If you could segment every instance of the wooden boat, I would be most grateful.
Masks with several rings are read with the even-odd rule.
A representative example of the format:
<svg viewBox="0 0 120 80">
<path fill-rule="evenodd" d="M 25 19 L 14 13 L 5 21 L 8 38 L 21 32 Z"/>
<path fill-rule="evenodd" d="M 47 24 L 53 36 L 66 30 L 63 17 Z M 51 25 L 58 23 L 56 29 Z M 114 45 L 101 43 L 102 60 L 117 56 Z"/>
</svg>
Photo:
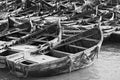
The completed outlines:
<svg viewBox="0 0 120 80">
<path fill-rule="evenodd" d="M 0 46 L 0 68 L 5 68 L 6 66 L 6 59 L 11 56 L 14 55 L 19 55 L 16 53 L 26 52 L 26 51 L 30 52 L 31 50 L 31 52 L 36 51 L 39 49 L 41 49 L 42 52 L 44 48 L 45 51 L 45 49 L 47 50 L 48 48 L 48 51 L 50 47 L 51 48 L 60 43 L 61 39 L 62 30 L 61 29 L 60 23 L 58 24 L 59 23 L 54 23 L 52 24 L 48 26 L 48 25 L 42 30 L 38 30 L 32 33 L 25 36 L 23 36 L 19 38 L 16 39 L 16 36 L 8 35 L 3 37 L 5 37 L 8 39 L 2 38 L 0 39 L 3 39 L 3 41 L 1 41 L 1 45 L 3 42 L 4 41 L 4 43 L 3 45 Z M 12 39 L 10 38 L 14 39 L 12 41 L 6 42 L 4 40 L 7 40 Z"/>
<path fill-rule="evenodd" d="M 84 30 L 86 29 L 80 29 L 80 25 L 78 25 L 77 26 L 76 21 L 65 21 L 65 17 L 60 17 L 52 16 L 48 16 L 50 17 L 46 17 L 45 20 L 48 22 L 54 22 L 58 19 L 64 20 L 60 22 L 62 23 L 61 24 L 63 28 L 62 32 L 63 36 L 62 34 L 62 39 L 64 39 L 64 38 L 72 36 L 78 34 Z"/>
<path fill-rule="evenodd" d="M 109 37 L 113 32 L 115 32 L 116 29 L 115 23 L 116 23 L 116 20 L 114 20 L 114 14 L 110 17 L 109 18 L 107 17 L 105 18 L 104 16 L 106 15 L 102 16 L 99 17 L 99 19 L 96 20 L 96 18 L 95 19 L 89 19 L 90 20 L 84 21 L 84 25 L 82 24 L 81 28 L 82 27 L 86 29 L 90 29 L 93 28 L 94 25 L 97 24 L 100 20 L 101 28 L 103 32 L 104 38 L 106 38 Z M 104 18 L 103 18 L 104 17 Z"/>
<path fill-rule="evenodd" d="M 39 0 L 34 2 L 30 1 L 29 4 L 32 6 L 28 6 L 23 9 L 22 10 L 22 6 L 18 7 L 20 8 L 15 9 L 12 11 L 2 11 L 0 14 L 1 14 L 0 17 L 1 20 L 6 19 L 9 15 L 13 17 L 17 17 L 26 16 L 39 16 L 37 15 L 42 16 L 45 14 L 46 15 L 47 14 L 48 15 L 52 12 L 49 12 L 55 10 L 51 8 L 55 7 L 50 5 L 45 1 L 44 0 L 40 1 Z M 16 3 L 13 4 L 16 5 Z M 19 4 L 21 4 L 20 2 Z M 39 15 L 40 14 L 42 15 Z"/>
<path fill-rule="evenodd" d="M 21 22 L 21 23 L 17 21 L 13 20 L 9 17 L 8 16 L 8 20 L 2 20 L 0 23 L 1 23 L 0 26 L 0 36 L 2 36 L 10 34 L 17 32 L 22 32 L 20 31 L 25 32 L 30 32 L 31 30 L 31 25 L 30 21 L 26 22 Z"/>
<path fill-rule="evenodd" d="M 1 14 L 0 17 L 1 20 L 6 19 L 9 15 L 12 16 L 21 16 L 25 15 L 23 16 L 30 14 L 28 15 L 32 14 L 37 11 L 38 7 L 35 3 L 33 4 L 34 3 L 30 1 L 29 3 L 29 7 L 26 3 L 24 10 L 22 7 L 24 6 L 21 6 L 25 4 L 22 4 L 22 2 L 18 0 L 18 3 L 17 0 L 9 2 L 7 1 L 5 10 L 2 10 L 0 14 Z M 27 1 L 28 1 L 29 0 L 27 0 Z M 5 0 L 5 2 L 6 2 L 6 1 Z M 26 7 L 26 5 L 27 5 L 27 6 Z M 31 6 L 30 7 L 30 5 L 31 5 Z M 10 6 L 10 7 L 9 8 L 9 6 Z M 12 8 L 11 9 L 11 7 L 12 7 Z M 3 17 L 3 15 L 4 15 L 4 16 Z"/>
<path fill-rule="evenodd" d="M 113 25 L 107 22 L 108 23 L 101 23 L 101 26 L 103 33 L 104 38 L 108 38 L 114 31 L 115 33 L 116 28 L 117 27 Z M 92 28 L 92 26 L 86 26 L 86 29 L 88 29 Z M 95 22 L 95 24 L 96 24 L 96 23 Z"/>
<path fill-rule="evenodd" d="M 95 20 L 95 21 L 91 21 L 89 20 L 89 21 L 87 21 L 89 24 L 95 24 L 98 23 L 99 21 L 102 21 L 100 23 L 101 24 L 101 28 L 103 32 L 104 38 L 106 38 L 109 37 L 112 33 L 115 32 L 116 28 L 115 24 L 116 24 L 116 20 L 114 19 L 114 13 L 110 13 L 110 15 L 107 15 L 108 14 L 100 16 L 101 19 L 100 19 L 97 21 Z M 89 25 L 88 27 L 86 26 L 86 29 L 88 28 L 88 29 L 90 29 Z M 107 15 L 107 16 L 106 15 Z"/>
<path fill-rule="evenodd" d="M 104 38 L 110 37 L 111 34 L 115 32 L 116 28 L 116 25 L 114 25 L 115 23 L 115 21 L 111 22 L 113 21 L 108 21 L 110 22 L 105 22 L 104 24 L 104 21 L 101 25 L 102 31 L 103 29 Z"/>
<path fill-rule="evenodd" d="M 0 1 L 0 12 L 7 11 L 9 11 L 12 7 L 13 9 L 13 5 L 10 4 L 14 2 L 14 1 L 7 0 L 9 1 L 7 1 L 3 0 L 5 1 Z"/>
<path fill-rule="evenodd" d="M 76 19 L 88 16 L 91 16 L 91 14 L 95 14 L 96 12 L 96 10 L 88 10 L 90 11 L 85 11 L 81 13 L 77 14 L 76 13 L 73 17 L 72 15 L 69 20 L 74 19 L 72 20 Z"/>
<path fill-rule="evenodd" d="M 114 20 L 115 16 L 115 13 L 113 12 L 110 12 L 106 13 L 105 14 L 103 13 L 102 17 L 102 21 L 109 21 Z"/>
<path fill-rule="evenodd" d="M 116 29 L 116 25 L 115 14 L 114 12 L 109 12 L 107 13 L 102 15 L 101 23 L 101 27 L 103 31 L 104 37 L 105 38 L 109 37 L 112 33 L 114 33 Z"/>
<path fill-rule="evenodd" d="M 15 16 L 24 16 L 24 15 L 32 14 L 35 13 L 35 15 L 39 15 L 39 16 L 42 16 L 46 14 L 50 14 L 51 13 L 51 11 L 53 12 L 54 9 L 54 6 L 51 5 L 47 2 L 45 0 L 36 0 L 35 2 L 29 1 L 28 4 L 31 4 L 31 7 L 28 6 L 27 8 L 24 9 L 25 9 L 18 12 Z M 26 3 L 27 3 L 27 2 Z"/>
<path fill-rule="evenodd" d="M 17 12 L 21 11 L 21 7 L 22 3 L 16 3 L 17 0 L 10 0 L 12 1 L 8 0 L 6 1 L 5 2 L 4 0 L 3 5 L 0 6 L 1 8 L 0 11 L 0 18 L 1 20 L 6 19 L 9 15 L 13 15 L 14 13 L 14 16 Z M 1 6 L 2 6 L 3 7 L 1 7 Z"/>
<path fill-rule="evenodd" d="M 12 73 L 19 77 L 27 77 L 28 75 L 33 76 L 49 76 L 58 74 L 63 73 L 74 71 L 87 66 L 91 64 L 94 60 L 95 58 L 98 54 L 100 50 L 103 39 L 102 31 L 98 28 L 94 28 L 90 30 L 89 30 L 74 36 L 68 38 L 62 41 L 60 45 L 58 45 L 53 48 L 48 52 L 44 54 L 40 53 L 33 54 L 28 52 L 23 52 L 18 54 L 20 55 L 13 55 L 7 58 L 7 63 Z"/>
<path fill-rule="evenodd" d="M 120 31 L 117 31 L 113 32 L 110 36 L 109 40 L 112 42 L 116 42 L 119 43 L 120 41 L 120 36 L 119 38 L 120 34 Z"/>
<path fill-rule="evenodd" d="M 87 30 L 90 29 L 94 28 L 94 25 L 98 23 L 99 21 L 100 16 L 99 18 L 97 17 L 92 18 L 86 17 L 87 18 L 82 19 L 84 18 L 80 19 L 73 21 L 74 20 L 66 21 L 62 21 L 62 25 L 64 29 L 63 30 L 63 39 L 65 35 L 66 38 L 68 35 L 68 37 L 71 36 L 78 34 Z"/>
<path fill-rule="evenodd" d="M 116 23 L 115 27 L 116 25 L 116 30 L 112 33 L 110 37 L 110 41 L 119 42 L 120 40 L 119 35 L 120 37 L 120 21 L 118 20 L 117 19 Z"/>
<path fill-rule="evenodd" d="M 54 9 L 53 13 L 50 13 L 52 15 L 52 18 L 55 15 L 54 19 L 57 16 L 57 17 L 61 17 L 62 16 L 63 17 L 64 16 L 64 18 L 68 18 L 66 20 L 68 19 L 69 20 L 73 19 L 74 20 L 74 19 L 78 19 L 79 18 L 80 19 L 80 18 L 83 18 L 84 19 L 85 18 L 86 19 L 86 18 L 90 18 L 91 17 L 91 14 L 94 14 L 96 12 L 96 10 L 89 10 L 89 11 L 80 12 L 80 13 L 79 12 L 78 13 L 76 12 L 76 8 L 73 7 L 73 4 L 77 4 L 76 3 L 71 1 L 70 3 L 69 1 L 63 1 L 63 2 L 61 1 L 60 4 L 57 6 L 58 7 L 57 10 L 56 9 Z M 79 9 L 78 11 L 80 11 Z M 79 4 L 79 3 L 78 3 Z M 64 19 L 65 20 L 65 19 Z"/>
<path fill-rule="evenodd" d="M 113 4 L 113 0 L 111 5 L 107 3 L 103 3 L 105 2 L 99 4 L 99 9 L 103 10 L 110 9 L 116 6 L 116 4 Z"/>
<path fill-rule="evenodd" d="M 86 29 L 85 27 L 81 27 L 81 25 L 78 25 L 71 22 L 69 25 L 69 23 L 67 24 L 62 24 L 63 28 L 63 32 L 62 39 L 65 39 L 67 37 L 74 36 L 75 35 L 83 32 L 87 30 Z"/>
</svg>

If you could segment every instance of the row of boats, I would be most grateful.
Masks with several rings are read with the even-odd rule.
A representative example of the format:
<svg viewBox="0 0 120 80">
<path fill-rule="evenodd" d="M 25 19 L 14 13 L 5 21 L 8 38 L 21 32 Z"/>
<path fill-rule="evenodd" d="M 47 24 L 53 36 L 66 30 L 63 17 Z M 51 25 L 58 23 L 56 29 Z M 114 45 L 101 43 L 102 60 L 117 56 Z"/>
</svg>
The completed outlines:
<svg viewBox="0 0 120 80">
<path fill-rule="evenodd" d="M 88 66 L 91 65 L 98 56 L 103 41 L 103 37 L 104 39 L 108 37 L 113 33 L 117 31 L 119 31 L 119 19 L 117 15 L 120 12 L 111 9 L 113 9 L 114 8 L 103 8 L 105 7 L 99 8 L 99 4 L 95 5 L 92 5 L 92 3 L 86 2 L 81 3 L 79 0 L 77 1 L 64 0 L 64 1 L 60 0 L 56 1 L 42 0 L 29 1 L 29 0 L 24 4 L 24 8 L 19 5 L 24 3 L 22 2 L 17 2 L 18 0 L 12 1 L 14 0 L 10 1 L 7 0 L 7 2 L 3 0 L 0 4 L 2 4 L 0 6 L 6 5 L 5 6 L 5 8 L 1 9 L 0 26 L 0 68 L 6 68 L 10 70 L 10 72 L 18 77 L 37 76 L 49 76 L 64 73 L 71 72 Z M 26 3 L 30 3 L 28 7 Z"/>
</svg>

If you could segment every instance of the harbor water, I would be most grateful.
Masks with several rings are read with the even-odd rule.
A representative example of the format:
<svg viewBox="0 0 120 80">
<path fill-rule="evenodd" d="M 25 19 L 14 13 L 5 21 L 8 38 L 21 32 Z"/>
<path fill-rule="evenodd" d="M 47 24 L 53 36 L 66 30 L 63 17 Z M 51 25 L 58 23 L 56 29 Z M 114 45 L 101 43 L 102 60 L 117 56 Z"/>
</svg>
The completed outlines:
<svg viewBox="0 0 120 80">
<path fill-rule="evenodd" d="M 76 71 L 69 73 L 59 75 L 48 77 L 40 77 L 34 78 L 36 77 L 32 78 L 34 77 L 22 78 L 18 78 L 10 74 L 11 73 L 7 70 L 0 69 L 0 80 L 119 80 L 120 78 L 120 43 L 106 42 L 108 43 L 104 43 L 102 47 L 101 52 L 99 54 L 99 58 L 97 59 L 96 60 L 94 64 L 86 68 Z"/>
</svg>

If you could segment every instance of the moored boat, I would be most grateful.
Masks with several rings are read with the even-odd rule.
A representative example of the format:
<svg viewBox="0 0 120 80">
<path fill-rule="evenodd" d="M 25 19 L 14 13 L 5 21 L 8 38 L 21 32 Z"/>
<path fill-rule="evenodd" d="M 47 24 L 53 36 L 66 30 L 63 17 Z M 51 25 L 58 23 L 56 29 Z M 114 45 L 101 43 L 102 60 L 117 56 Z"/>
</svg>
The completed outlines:
<svg viewBox="0 0 120 80">
<path fill-rule="evenodd" d="M 120 42 L 120 36 L 119 38 L 120 34 L 120 21 L 118 19 L 116 22 L 116 30 L 112 33 L 110 37 L 110 41 L 116 42 Z"/>
<path fill-rule="evenodd" d="M 48 50 L 52 47 L 53 47 L 61 42 L 61 35 L 62 35 L 60 23 L 59 22 L 57 23 L 52 23 L 52 24 L 48 26 L 48 25 L 42 30 L 38 30 L 32 33 L 27 35 L 11 41 L 7 42 L 6 42 L 2 45 L 1 45 L 0 49 L 1 47 L 0 52 L 0 68 L 5 68 L 6 66 L 6 59 L 12 55 L 13 53 L 13 55 L 17 55 L 17 53 L 23 54 L 19 52 L 27 52 L 28 50 L 28 52 L 32 51 L 30 52 L 37 51 L 39 49 L 40 49 L 39 51 L 40 53 L 40 50 L 44 52 L 45 49 Z M 13 36 L 8 35 L 4 37 L 9 38 L 10 36 L 10 38 Z M 14 36 L 13 37 L 14 39 Z"/>
<path fill-rule="evenodd" d="M 90 19 L 87 21 L 83 21 L 85 22 L 82 24 L 85 24 L 80 26 L 83 27 L 85 29 L 89 29 L 93 28 L 94 25 L 98 23 L 99 23 L 102 25 L 100 26 L 103 32 L 104 38 L 106 38 L 110 36 L 114 31 L 115 33 L 116 27 L 115 23 L 116 25 L 116 20 L 114 18 L 114 13 L 112 16 L 108 18 L 106 17 L 107 18 L 103 17 L 106 15 L 102 16 L 101 16 L 96 20 L 95 21 L 96 17 L 95 16 L 95 20 L 94 17 L 91 21 Z"/>
<path fill-rule="evenodd" d="M 0 23 L 0 36 L 2 36 L 10 34 L 17 32 L 23 31 L 24 32 L 30 32 L 31 30 L 31 25 L 30 21 L 26 22 L 28 21 L 24 22 L 20 22 L 13 20 L 12 20 L 9 16 L 7 20 L 2 20 Z"/>
<path fill-rule="evenodd" d="M 84 32 L 71 37 L 69 37 L 62 41 L 61 44 L 58 45 L 54 47 L 48 52 L 44 54 L 43 53 L 39 53 L 33 54 L 29 52 L 18 53 L 20 54 L 18 55 L 12 55 L 12 56 L 7 58 L 7 63 L 12 73 L 19 77 L 27 77 L 28 75 L 35 76 L 48 76 L 63 73 L 69 72 L 77 70 L 81 68 L 83 68 L 91 64 L 94 60 L 97 55 L 98 57 L 98 54 L 100 50 L 103 39 L 103 37 L 101 29 L 97 27 L 94 28 L 89 30 L 88 30 Z"/>
</svg>

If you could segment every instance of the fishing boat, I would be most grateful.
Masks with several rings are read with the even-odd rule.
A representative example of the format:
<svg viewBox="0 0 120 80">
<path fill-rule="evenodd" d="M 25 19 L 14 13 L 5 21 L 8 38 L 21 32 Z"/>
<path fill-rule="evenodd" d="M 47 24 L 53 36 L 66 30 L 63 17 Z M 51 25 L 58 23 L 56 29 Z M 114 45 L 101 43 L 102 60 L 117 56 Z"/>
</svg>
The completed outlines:
<svg viewBox="0 0 120 80">
<path fill-rule="evenodd" d="M 77 24 L 79 25 L 76 24 L 71 22 L 71 23 L 66 24 L 62 24 L 63 28 L 63 36 L 62 37 L 63 39 L 67 37 L 74 36 L 75 35 L 83 32 L 87 30 L 86 29 L 85 27 L 81 27 L 81 25 Z"/>
<path fill-rule="evenodd" d="M 101 26 L 103 30 L 104 38 L 106 38 L 110 37 L 110 35 L 114 33 L 116 29 L 115 21 L 112 22 L 111 20 L 110 22 L 102 23 Z"/>
<path fill-rule="evenodd" d="M 113 12 L 108 12 L 110 11 L 107 12 L 102 14 L 102 21 L 109 21 L 114 20 L 115 16 L 115 13 Z"/>
<path fill-rule="evenodd" d="M 28 1 L 25 3 L 22 2 L 18 0 L 14 0 L 16 1 L 10 1 L 12 2 L 4 1 L 6 2 L 5 5 L 5 9 L 0 12 L 1 16 L 0 14 L 0 19 L 2 20 L 7 18 L 9 15 L 12 16 L 17 16 L 22 17 L 20 16 L 32 15 L 30 14 L 34 15 L 32 14 L 37 11 L 38 7 L 36 4 L 31 1 L 26 0 Z M 17 1 L 18 1 L 18 2 L 17 3 Z"/>
<path fill-rule="evenodd" d="M 96 27 L 96 28 L 91 29 L 84 32 L 71 37 L 69 37 L 64 40 L 58 45 L 54 47 L 46 53 L 37 53 L 35 54 L 27 52 L 23 52 L 15 55 L 11 55 L 11 56 L 7 58 L 7 63 L 9 67 L 9 68 L 13 74 L 19 77 L 36 76 L 49 76 L 58 74 L 63 73 L 74 71 L 79 69 L 82 68 L 86 67 L 93 63 L 94 60 L 97 55 L 98 57 L 98 54 L 100 50 L 103 39 L 103 37 L 102 32 L 100 28 Z"/>
<path fill-rule="evenodd" d="M 110 41 L 117 42 L 119 42 L 120 40 L 119 35 L 120 37 L 120 21 L 118 19 L 116 22 L 116 30 L 112 33 L 110 37 Z"/>
<path fill-rule="evenodd" d="M 38 16 L 38 15 L 41 16 L 48 14 L 50 14 L 52 10 L 52 13 L 55 8 L 56 7 L 50 4 L 44 0 L 37 0 L 33 2 L 33 1 L 28 0 L 27 2 L 26 0 L 26 5 L 24 10 L 19 11 L 15 16 L 19 17 L 17 16 L 31 15 L 32 14 Z"/>
<path fill-rule="evenodd" d="M 6 19 L 9 15 L 14 14 L 20 11 L 21 9 L 21 7 L 22 3 L 16 3 L 17 0 L 3 0 L 5 1 L 1 3 L 3 3 L 3 5 L 0 5 L 1 9 L 0 10 L 0 18 L 1 20 Z M 21 2 L 20 0 L 19 2 Z M 19 7 L 18 8 L 18 6 L 19 6 Z"/>
<path fill-rule="evenodd" d="M 9 16 L 7 20 L 2 20 L 0 23 L 0 36 L 4 36 L 10 34 L 18 32 L 26 32 L 26 33 L 31 31 L 31 25 L 30 21 L 26 22 L 20 22 L 13 20 L 12 20 Z"/>
<path fill-rule="evenodd" d="M 101 23 L 101 27 L 103 31 L 104 37 L 105 38 L 111 37 L 110 36 L 111 34 L 115 32 L 116 28 L 116 24 L 115 13 L 113 12 L 109 12 L 107 13 L 102 15 Z"/>
<path fill-rule="evenodd" d="M 64 27 L 63 31 L 63 35 L 66 37 L 69 36 L 67 37 L 74 35 L 78 33 L 83 32 L 89 29 L 94 28 L 94 24 L 95 25 L 100 22 L 101 26 L 100 26 L 103 32 L 104 38 L 104 39 L 109 38 L 111 34 L 115 32 L 116 28 L 115 23 L 116 25 L 115 14 L 112 12 L 108 14 L 103 14 L 103 15 L 90 18 L 81 20 L 82 19 L 75 20 L 77 21 L 71 21 L 73 20 L 69 21 L 65 21 L 67 22 L 63 21 L 63 27 Z"/>
<path fill-rule="evenodd" d="M 0 68 L 6 68 L 6 59 L 11 56 L 14 55 L 19 55 L 16 53 L 26 52 L 27 50 L 27 52 L 31 51 L 29 52 L 37 51 L 39 49 L 44 52 L 43 49 L 45 50 L 46 48 L 46 51 L 55 46 L 61 42 L 61 36 L 62 32 L 61 27 L 59 22 L 55 23 L 54 23 L 48 26 L 48 25 L 42 30 L 38 30 L 32 33 L 25 36 L 23 36 L 19 38 L 16 39 L 16 37 L 11 35 L 4 36 L 7 38 L 0 38 L 3 39 L 3 41 L 1 41 L 1 43 L 2 45 L 0 47 Z M 13 40 L 6 42 L 4 40 L 8 40 L 12 38 Z M 18 34 L 19 33 L 15 34 L 18 35 Z M 3 42 L 5 43 L 3 44 L 2 44 Z"/>
<path fill-rule="evenodd" d="M 105 0 L 107 1 L 103 0 L 105 1 L 100 1 L 99 8 L 99 9 L 104 10 L 109 9 L 115 7 L 118 3 L 119 2 L 115 2 L 118 0 L 111 1 L 113 0 Z"/>
<path fill-rule="evenodd" d="M 103 31 L 104 38 L 106 38 L 110 36 L 114 31 L 115 33 L 116 28 L 115 23 L 116 25 L 116 21 L 115 18 L 114 13 L 111 13 L 111 15 L 109 14 L 110 15 L 105 14 L 107 15 L 97 16 L 97 19 L 96 17 L 83 22 L 81 23 L 83 23 L 81 27 L 88 29 L 93 28 L 94 25 L 100 22 L 102 31 Z M 99 18 L 98 19 L 98 17 L 99 17 Z"/>
<path fill-rule="evenodd" d="M 119 44 L 120 40 L 120 36 L 119 38 L 120 34 L 120 31 L 116 31 L 114 32 L 110 35 L 110 39 L 109 40 L 113 42 L 118 42 Z"/>
<path fill-rule="evenodd" d="M 109 38 L 111 34 L 115 32 L 116 28 L 116 26 L 107 22 L 108 23 L 101 23 L 101 27 L 103 32 L 104 39 L 107 38 Z M 93 27 L 89 25 L 90 26 L 86 26 L 86 30 L 88 28 L 89 29 Z M 95 22 L 95 24 L 96 24 L 96 23 Z M 92 25 L 93 25 L 93 24 L 92 23 Z"/>
<path fill-rule="evenodd" d="M 112 33 L 114 33 L 116 29 L 116 25 L 114 24 L 116 24 L 116 20 L 114 18 L 114 13 L 110 15 L 112 15 L 110 18 L 109 15 L 105 17 L 105 15 L 104 15 L 100 17 L 102 18 L 97 21 L 88 21 L 89 24 L 95 24 L 99 22 L 100 20 L 101 22 L 100 21 L 102 32 L 103 30 L 104 39 L 107 38 L 109 38 Z M 89 27 L 88 25 L 89 29 L 91 28 Z M 106 15 L 107 15 L 107 14 L 106 13 Z M 86 28 L 87 30 L 87 27 Z"/>
</svg>

